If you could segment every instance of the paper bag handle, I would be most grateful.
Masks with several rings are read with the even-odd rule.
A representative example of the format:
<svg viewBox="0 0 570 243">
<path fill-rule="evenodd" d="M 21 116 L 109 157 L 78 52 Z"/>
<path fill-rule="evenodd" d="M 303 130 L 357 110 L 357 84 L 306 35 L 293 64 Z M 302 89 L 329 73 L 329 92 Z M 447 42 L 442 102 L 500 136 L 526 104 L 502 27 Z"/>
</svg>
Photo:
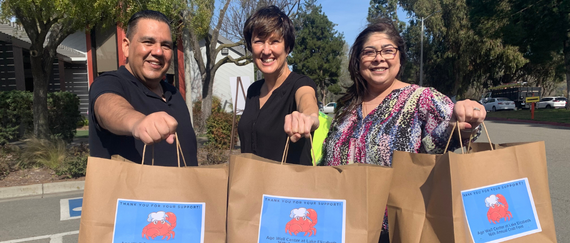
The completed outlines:
<svg viewBox="0 0 570 243">
<path fill-rule="evenodd" d="M 180 143 L 178 138 L 177 133 L 175 133 L 175 137 L 177 152 L 178 167 L 180 167 L 180 155 L 182 155 L 183 163 L 184 161 L 184 166 L 187 166 L 184 155 L 181 148 Z M 142 160 L 141 165 L 144 165 L 144 161 L 145 157 L 147 144 L 144 144 L 142 156 Z M 151 165 L 154 165 L 154 144 L 152 147 L 152 160 Z"/>
<path fill-rule="evenodd" d="M 447 153 L 450 142 L 454 132 L 456 128 L 459 130 L 459 123 L 457 120 L 453 125 L 453 127 L 452 129 L 446 145 L 444 152 L 444 154 Z M 462 154 L 464 154 L 464 150 L 462 142 L 461 134 L 460 131 L 458 131 L 460 145 L 462 152 Z"/>
<path fill-rule="evenodd" d="M 282 165 L 287 162 L 286 161 L 288 153 L 289 147 L 290 138 L 288 135 L 286 144 L 282 157 L 281 165 L 282 163 Z M 311 146 L 311 152 L 314 160 L 314 158 L 316 158 L 312 144 L 313 144 L 312 137 L 311 133 L 310 135 L 309 133 L 309 138 Z"/>
<path fill-rule="evenodd" d="M 462 154 L 466 154 L 465 153 L 462 142 L 461 133 L 459 130 L 459 123 L 460 122 L 456 121 L 453 126 L 452 130 L 449 137 L 445 148 L 444 153 L 447 153 L 450 142 L 451 139 L 456 128 L 458 129 L 458 132 L 460 144 L 462 152 Z M 484 122 L 481 123 L 484 129 L 486 135 L 488 139 L 491 150 L 494 150 L 489 134 Z M 471 145 L 472 141 L 471 136 L 469 139 L 468 148 L 467 150 L 469 153 Z"/>
</svg>

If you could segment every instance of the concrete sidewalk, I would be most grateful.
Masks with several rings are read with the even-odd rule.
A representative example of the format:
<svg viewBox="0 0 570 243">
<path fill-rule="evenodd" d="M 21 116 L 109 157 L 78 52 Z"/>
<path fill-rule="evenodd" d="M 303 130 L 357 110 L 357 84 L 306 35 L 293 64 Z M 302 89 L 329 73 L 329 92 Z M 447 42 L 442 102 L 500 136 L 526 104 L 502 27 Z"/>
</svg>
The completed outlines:
<svg viewBox="0 0 570 243">
<path fill-rule="evenodd" d="M 84 181 L 70 181 L 68 182 L 59 182 L 38 184 L 22 186 L 6 187 L 0 188 L 0 199 L 4 199 L 21 197 L 32 196 L 42 196 L 46 194 L 66 192 L 84 190 Z"/>
</svg>

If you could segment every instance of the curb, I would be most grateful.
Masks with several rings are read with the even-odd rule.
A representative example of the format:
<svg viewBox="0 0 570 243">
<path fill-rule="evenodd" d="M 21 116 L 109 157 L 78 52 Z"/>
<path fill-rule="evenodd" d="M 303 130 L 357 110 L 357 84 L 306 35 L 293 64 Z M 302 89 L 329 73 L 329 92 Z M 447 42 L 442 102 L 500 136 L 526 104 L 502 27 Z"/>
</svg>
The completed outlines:
<svg viewBox="0 0 570 243">
<path fill-rule="evenodd" d="M 498 118 L 486 117 L 485 120 L 496 121 L 505 121 L 522 123 L 537 124 L 549 125 L 556 126 L 566 127 L 570 127 L 570 124 L 566 123 L 549 122 L 545 121 L 525 120 L 514 119 L 504 118 Z"/>
<path fill-rule="evenodd" d="M 42 196 L 46 194 L 65 192 L 80 190 L 84 190 L 84 181 L 71 181 L 67 182 L 59 182 L 38 184 L 22 186 L 8 187 L 0 188 L 0 199 L 4 199 L 20 197 L 31 196 Z"/>
</svg>

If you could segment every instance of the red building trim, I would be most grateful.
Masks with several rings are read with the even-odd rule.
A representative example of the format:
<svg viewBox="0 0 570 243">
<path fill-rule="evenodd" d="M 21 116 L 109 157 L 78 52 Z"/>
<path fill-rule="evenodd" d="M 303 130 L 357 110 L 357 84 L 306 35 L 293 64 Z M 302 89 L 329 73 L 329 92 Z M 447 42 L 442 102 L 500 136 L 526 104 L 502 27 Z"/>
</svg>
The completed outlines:
<svg viewBox="0 0 570 243">
<path fill-rule="evenodd" d="M 119 67 L 125 65 L 126 63 L 126 58 L 123 53 L 122 48 L 123 39 L 126 38 L 126 34 L 124 30 L 117 24 L 116 30 L 117 44 L 117 51 L 118 65 Z"/>
<path fill-rule="evenodd" d="M 86 34 L 87 57 L 87 61 L 88 81 L 90 87 L 94 80 L 94 72 L 93 68 L 94 68 L 92 56 L 94 50 L 92 50 L 91 39 L 90 31 L 87 31 Z"/>
<path fill-rule="evenodd" d="M 178 72 L 179 90 L 185 101 L 186 98 L 186 89 L 185 82 L 184 61 L 184 57 L 183 46 L 182 42 L 181 37 L 179 37 L 177 43 L 177 62 L 178 66 L 177 68 Z"/>
</svg>

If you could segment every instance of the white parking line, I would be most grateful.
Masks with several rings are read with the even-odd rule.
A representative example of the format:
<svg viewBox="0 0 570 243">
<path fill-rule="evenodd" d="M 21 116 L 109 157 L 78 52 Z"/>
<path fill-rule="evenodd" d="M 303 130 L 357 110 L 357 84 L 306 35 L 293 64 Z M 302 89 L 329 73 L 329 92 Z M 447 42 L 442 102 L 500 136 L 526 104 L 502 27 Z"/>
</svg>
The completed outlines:
<svg viewBox="0 0 570 243">
<path fill-rule="evenodd" d="M 14 240 L 4 241 L 0 242 L 1 243 L 15 243 L 31 241 L 45 239 L 50 239 L 50 243 L 61 243 L 62 241 L 63 236 L 78 234 L 80 232 L 78 231 L 72 231 L 70 232 L 66 232 L 57 234 L 40 236 Z"/>
</svg>

